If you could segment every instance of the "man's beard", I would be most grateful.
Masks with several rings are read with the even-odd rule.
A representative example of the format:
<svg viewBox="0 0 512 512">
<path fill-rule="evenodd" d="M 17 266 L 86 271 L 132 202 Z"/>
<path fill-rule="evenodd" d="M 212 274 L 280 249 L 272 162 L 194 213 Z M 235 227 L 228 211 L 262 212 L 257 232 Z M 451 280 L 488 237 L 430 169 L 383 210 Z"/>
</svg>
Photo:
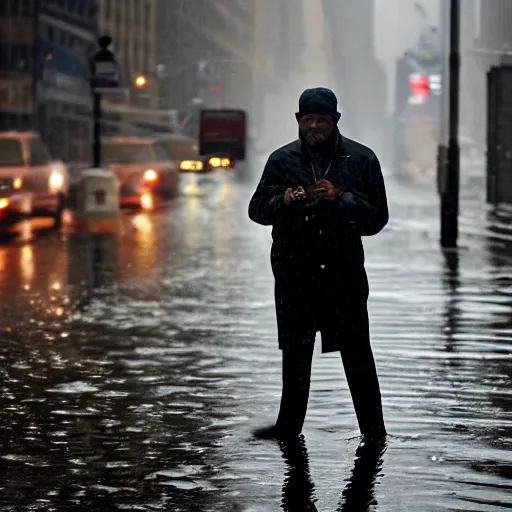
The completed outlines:
<svg viewBox="0 0 512 512">
<path fill-rule="evenodd" d="M 324 132 L 318 132 L 310 130 L 306 131 L 305 130 L 302 134 L 307 144 L 311 146 L 315 146 L 319 144 L 321 144 L 327 141 L 328 137 Z"/>
</svg>

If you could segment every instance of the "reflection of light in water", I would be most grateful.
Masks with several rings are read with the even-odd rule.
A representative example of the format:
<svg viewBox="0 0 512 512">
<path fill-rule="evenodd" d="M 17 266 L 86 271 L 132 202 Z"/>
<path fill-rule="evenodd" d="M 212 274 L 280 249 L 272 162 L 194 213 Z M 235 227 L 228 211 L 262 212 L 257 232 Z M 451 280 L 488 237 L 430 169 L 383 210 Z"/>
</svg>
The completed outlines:
<svg viewBox="0 0 512 512">
<path fill-rule="evenodd" d="M 62 221 L 65 226 L 69 226 L 72 225 L 73 221 L 73 215 L 71 211 L 72 210 L 64 210 L 62 217 Z"/>
<path fill-rule="evenodd" d="M 154 203 L 153 196 L 149 193 L 145 193 L 141 195 L 140 201 L 141 207 L 145 210 L 152 210 L 154 207 Z"/>
<path fill-rule="evenodd" d="M 132 220 L 132 224 L 138 231 L 147 233 L 151 232 L 153 227 L 151 222 L 149 218 L 146 214 L 137 214 Z"/>
<path fill-rule="evenodd" d="M 186 196 L 198 196 L 202 194 L 200 187 L 198 185 L 197 176 L 191 173 L 186 176 L 185 181 L 183 188 L 183 191 Z"/>
<path fill-rule="evenodd" d="M 200 198 L 196 196 L 191 196 L 187 198 L 185 206 L 183 237 L 183 243 L 185 247 L 193 247 L 199 234 L 199 226 L 201 222 L 201 208 L 202 202 Z"/>
<path fill-rule="evenodd" d="M 230 183 L 224 183 L 221 188 L 220 193 L 220 199 L 221 203 L 224 203 L 232 196 L 233 190 Z"/>
<path fill-rule="evenodd" d="M 7 251 L 3 249 L 1 250 L 0 251 L 0 272 L 3 272 L 7 267 L 7 263 L 6 259 L 7 255 Z"/>
<path fill-rule="evenodd" d="M 134 259 L 138 270 L 153 270 L 156 266 L 159 253 L 155 242 L 153 221 L 150 216 L 144 213 L 140 213 L 132 219 L 132 225 L 135 229 L 137 234 L 136 239 L 136 244 L 133 250 Z"/>
<path fill-rule="evenodd" d="M 34 257 L 33 250 L 32 246 L 27 244 L 22 247 L 20 254 L 20 264 L 22 277 L 24 281 L 29 283 L 33 280 L 34 274 Z"/>
<path fill-rule="evenodd" d="M 21 223 L 19 232 L 20 240 L 24 242 L 27 242 L 31 240 L 33 236 L 32 225 L 30 221 L 25 221 Z"/>
<path fill-rule="evenodd" d="M 201 201 L 196 197 L 190 197 L 186 202 L 186 218 L 187 222 L 191 221 L 196 219 L 200 210 Z"/>
</svg>

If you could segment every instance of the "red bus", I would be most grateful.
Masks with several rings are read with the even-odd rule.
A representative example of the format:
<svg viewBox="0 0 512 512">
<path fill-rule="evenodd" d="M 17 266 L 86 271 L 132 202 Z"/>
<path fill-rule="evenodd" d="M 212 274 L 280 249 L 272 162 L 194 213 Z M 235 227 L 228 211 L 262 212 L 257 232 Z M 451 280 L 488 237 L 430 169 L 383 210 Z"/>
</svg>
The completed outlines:
<svg viewBox="0 0 512 512">
<path fill-rule="evenodd" d="M 226 156 L 235 161 L 245 160 L 246 146 L 246 114 L 244 111 L 235 109 L 207 109 L 200 112 L 199 139 L 199 147 L 200 155 L 211 155 Z"/>
</svg>

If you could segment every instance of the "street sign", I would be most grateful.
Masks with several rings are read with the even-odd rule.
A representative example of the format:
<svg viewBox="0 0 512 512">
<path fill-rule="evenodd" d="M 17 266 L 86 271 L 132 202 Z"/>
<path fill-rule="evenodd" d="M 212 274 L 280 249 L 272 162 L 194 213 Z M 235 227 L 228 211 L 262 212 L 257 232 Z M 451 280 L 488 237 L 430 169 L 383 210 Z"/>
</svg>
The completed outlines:
<svg viewBox="0 0 512 512">
<path fill-rule="evenodd" d="M 107 36 L 104 36 L 99 38 L 98 42 L 100 46 L 100 50 L 96 53 L 92 59 L 91 66 L 92 77 L 91 78 L 91 86 L 94 92 L 99 94 L 98 89 L 115 88 L 119 88 L 119 76 L 117 63 L 114 54 L 107 48 L 111 43 L 111 38 Z"/>
</svg>

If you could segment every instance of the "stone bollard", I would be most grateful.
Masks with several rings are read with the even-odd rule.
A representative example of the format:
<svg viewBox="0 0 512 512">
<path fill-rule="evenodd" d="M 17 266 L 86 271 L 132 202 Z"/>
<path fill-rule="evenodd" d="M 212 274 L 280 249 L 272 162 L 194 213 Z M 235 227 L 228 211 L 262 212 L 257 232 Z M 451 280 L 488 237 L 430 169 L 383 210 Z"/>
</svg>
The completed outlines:
<svg viewBox="0 0 512 512">
<path fill-rule="evenodd" d="M 80 176 L 77 189 L 77 208 L 75 214 L 75 230 L 80 233 L 95 234 L 101 234 L 118 233 L 120 226 L 120 217 L 119 184 L 117 177 L 112 171 L 99 168 L 91 168 L 83 171 Z"/>
</svg>

